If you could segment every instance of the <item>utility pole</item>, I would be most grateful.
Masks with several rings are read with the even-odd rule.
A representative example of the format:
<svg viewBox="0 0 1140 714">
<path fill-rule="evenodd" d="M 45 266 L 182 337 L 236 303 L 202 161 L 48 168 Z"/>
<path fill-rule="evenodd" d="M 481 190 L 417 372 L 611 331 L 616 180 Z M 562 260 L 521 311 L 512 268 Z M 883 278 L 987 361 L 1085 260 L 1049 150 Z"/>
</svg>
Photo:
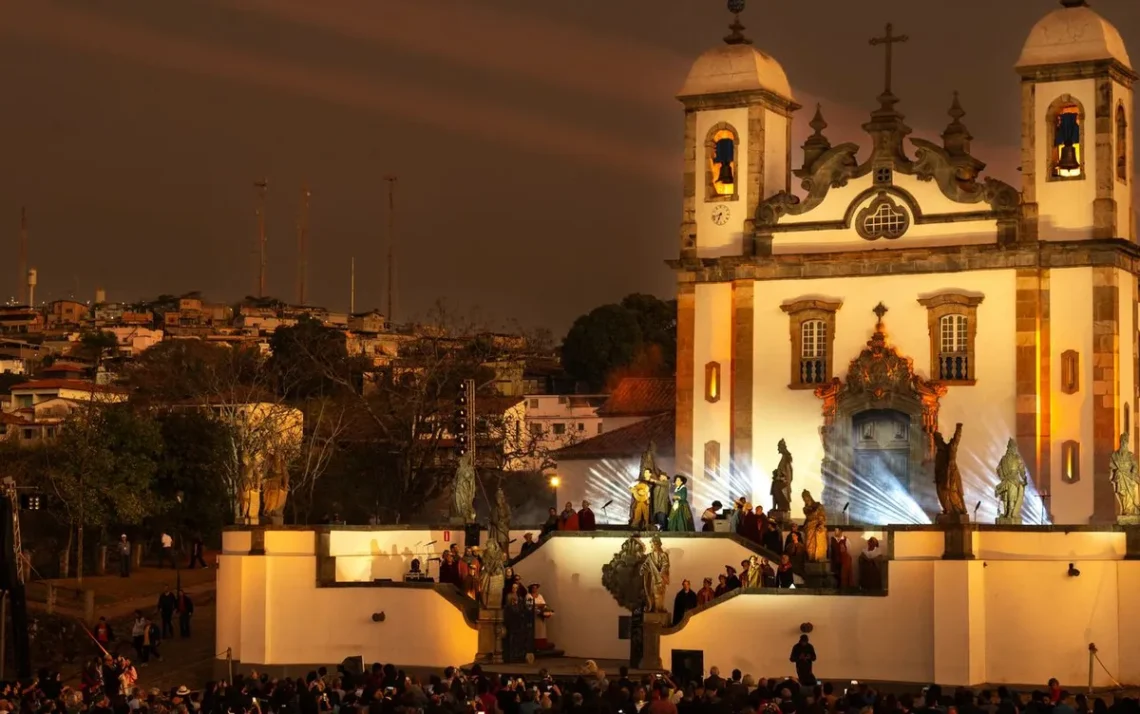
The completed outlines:
<svg viewBox="0 0 1140 714">
<path fill-rule="evenodd" d="M 355 258 L 351 256 L 350 261 L 350 305 L 349 316 L 355 314 Z"/>
<path fill-rule="evenodd" d="M 260 179 L 254 184 L 258 191 L 258 204 L 256 213 L 258 220 L 258 248 L 259 262 L 258 277 L 256 287 L 256 297 L 265 297 L 267 260 L 266 209 L 266 197 L 268 185 L 267 179 Z"/>
<path fill-rule="evenodd" d="M 28 263 L 27 244 L 28 240 L 27 227 L 27 216 L 26 207 L 21 207 L 21 223 L 19 243 L 18 288 L 18 304 L 23 305 L 28 304 L 27 286 L 26 284 L 28 269 L 27 261 Z"/>
<path fill-rule="evenodd" d="M 387 256 L 387 319 L 389 324 L 394 324 L 395 320 L 394 305 L 394 279 L 395 273 L 394 260 L 394 244 L 395 236 L 394 232 L 395 222 L 395 188 L 398 178 L 394 175 L 387 175 L 383 178 L 388 184 L 388 193 Z"/>
<path fill-rule="evenodd" d="M 308 232 L 309 204 L 311 193 L 306 183 L 301 189 L 301 201 L 298 222 L 298 249 L 297 302 L 299 306 L 306 305 L 306 294 L 308 247 Z"/>
</svg>

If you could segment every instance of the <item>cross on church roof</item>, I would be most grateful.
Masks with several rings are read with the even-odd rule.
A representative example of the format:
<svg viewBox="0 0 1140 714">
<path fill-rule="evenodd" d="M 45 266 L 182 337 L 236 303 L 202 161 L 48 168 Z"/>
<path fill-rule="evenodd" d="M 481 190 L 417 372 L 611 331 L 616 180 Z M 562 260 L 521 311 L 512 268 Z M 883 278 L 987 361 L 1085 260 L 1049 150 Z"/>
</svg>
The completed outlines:
<svg viewBox="0 0 1140 714">
<path fill-rule="evenodd" d="M 877 317 L 879 323 L 882 323 L 883 318 L 888 311 L 888 309 L 881 301 L 873 310 Z"/>
<path fill-rule="evenodd" d="M 740 14 L 746 9 L 746 0 L 727 0 L 727 8 L 734 16 L 734 21 L 729 27 L 732 33 L 724 38 L 725 43 L 730 45 L 745 44 L 751 44 L 751 40 L 743 34 L 744 27 L 740 21 Z"/>
<path fill-rule="evenodd" d="M 892 95 L 893 44 L 897 43 L 904 43 L 910 40 L 908 35 L 893 35 L 893 25 L 889 22 L 886 26 L 886 32 L 884 37 L 871 38 L 870 42 L 871 46 L 886 45 L 885 95 Z"/>
</svg>

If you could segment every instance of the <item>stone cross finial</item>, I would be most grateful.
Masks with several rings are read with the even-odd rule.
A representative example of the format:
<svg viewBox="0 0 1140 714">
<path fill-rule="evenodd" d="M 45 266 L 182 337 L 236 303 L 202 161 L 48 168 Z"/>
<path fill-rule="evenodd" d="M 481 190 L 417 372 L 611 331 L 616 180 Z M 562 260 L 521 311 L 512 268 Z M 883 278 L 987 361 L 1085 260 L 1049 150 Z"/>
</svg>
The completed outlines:
<svg viewBox="0 0 1140 714">
<path fill-rule="evenodd" d="M 892 88 L 893 50 L 893 44 L 898 43 L 904 43 L 910 40 L 908 35 L 893 35 L 893 24 L 887 23 L 885 37 L 873 38 L 870 41 L 871 46 L 886 45 L 886 59 L 885 86 L 884 95 L 892 95 Z"/>
<path fill-rule="evenodd" d="M 730 45 L 745 44 L 751 44 L 751 40 L 746 37 L 743 33 L 744 27 L 740 21 L 740 14 L 746 9 L 746 0 L 728 0 L 727 5 L 728 11 L 734 14 L 734 21 L 729 27 L 731 33 L 724 38 L 725 43 Z"/>
<path fill-rule="evenodd" d="M 888 311 L 888 309 L 881 301 L 873 310 L 874 314 L 876 314 L 879 323 L 882 323 L 883 318 Z"/>
</svg>

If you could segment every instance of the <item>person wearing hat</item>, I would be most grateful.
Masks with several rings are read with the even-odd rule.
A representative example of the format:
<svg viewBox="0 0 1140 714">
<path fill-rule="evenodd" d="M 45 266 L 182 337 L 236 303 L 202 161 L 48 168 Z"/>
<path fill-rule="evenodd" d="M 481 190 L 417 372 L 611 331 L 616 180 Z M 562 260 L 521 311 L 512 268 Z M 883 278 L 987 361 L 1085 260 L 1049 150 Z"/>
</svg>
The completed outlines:
<svg viewBox="0 0 1140 714">
<path fill-rule="evenodd" d="M 741 586 L 741 582 L 734 567 L 730 565 L 725 565 L 726 575 L 726 587 L 728 591 L 740 588 Z"/>
<path fill-rule="evenodd" d="M 715 592 L 712 586 L 712 579 L 708 577 L 703 579 L 703 586 L 697 593 L 697 606 L 700 607 L 705 605 L 712 601 L 715 597 Z"/>
<path fill-rule="evenodd" d="M 533 539 L 533 533 L 529 532 L 526 532 L 523 537 L 524 541 L 520 549 L 519 558 L 521 558 L 525 556 L 535 549 L 537 546 Z"/>
</svg>

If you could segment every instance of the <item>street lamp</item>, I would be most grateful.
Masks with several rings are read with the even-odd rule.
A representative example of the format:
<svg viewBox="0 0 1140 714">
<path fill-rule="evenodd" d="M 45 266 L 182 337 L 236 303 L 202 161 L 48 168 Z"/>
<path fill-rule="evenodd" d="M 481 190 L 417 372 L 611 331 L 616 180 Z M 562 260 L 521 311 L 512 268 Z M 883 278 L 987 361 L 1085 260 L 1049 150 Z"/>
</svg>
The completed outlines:
<svg viewBox="0 0 1140 714">
<path fill-rule="evenodd" d="M 558 491 L 557 491 L 561 481 L 559 476 L 555 475 L 550 477 L 549 482 L 552 492 L 554 502 L 554 506 L 557 511 L 558 508 Z"/>
</svg>

